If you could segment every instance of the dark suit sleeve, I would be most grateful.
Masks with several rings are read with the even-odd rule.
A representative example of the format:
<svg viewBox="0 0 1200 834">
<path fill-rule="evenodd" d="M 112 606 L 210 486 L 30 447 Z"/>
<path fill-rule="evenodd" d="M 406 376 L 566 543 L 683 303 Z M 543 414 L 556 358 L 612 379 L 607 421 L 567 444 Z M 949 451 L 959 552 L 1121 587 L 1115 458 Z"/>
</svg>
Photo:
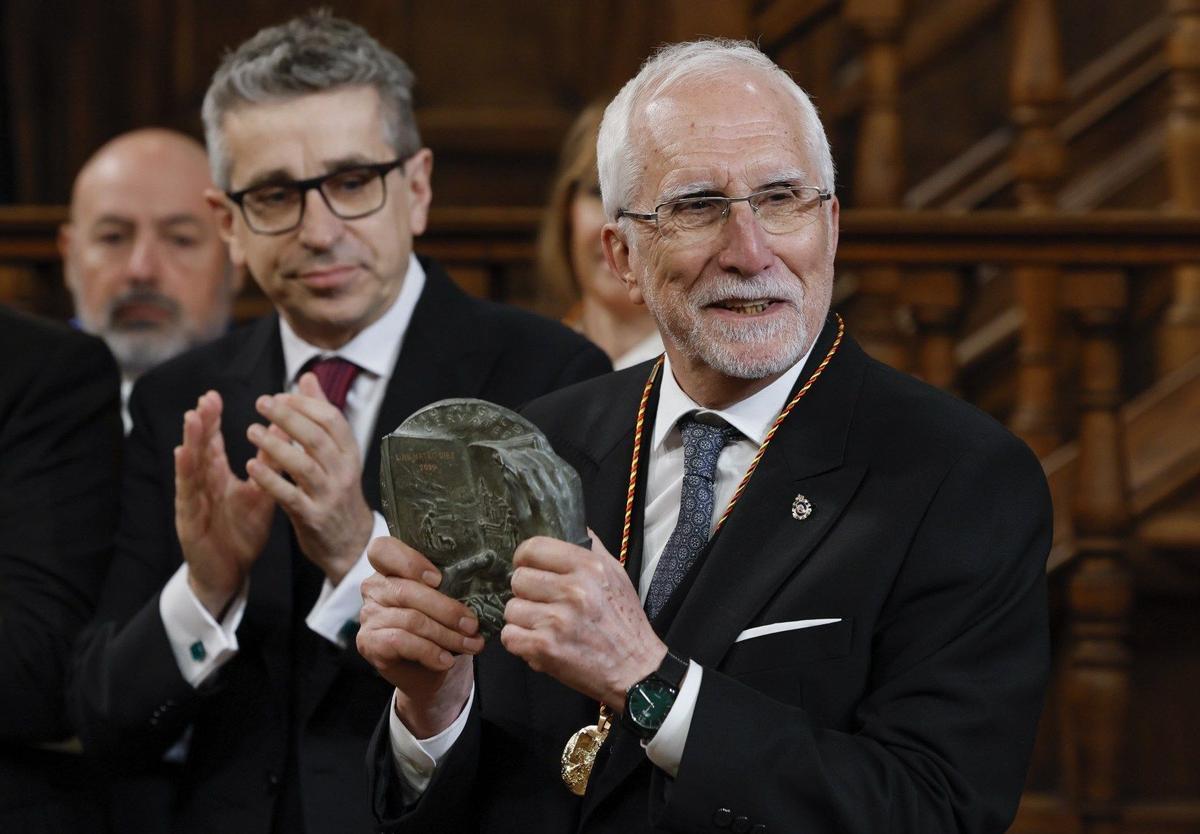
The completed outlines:
<svg viewBox="0 0 1200 834">
<path fill-rule="evenodd" d="M 818 727 L 802 707 L 781 703 L 718 671 L 706 669 L 677 779 L 671 780 L 656 768 L 651 800 L 652 818 L 665 830 L 712 830 L 715 810 L 724 808 L 772 831 L 837 832 L 841 834 L 895 832 L 1002 832 L 1008 827 L 1021 791 L 1049 668 L 1044 570 L 1051 534 L 1050 502 L 1039 464 L 1020 443 L 1010 439 L 961 456 L 941 483 L 918 528 L 871 638 L 871 676 L 854 713 L 852 733 Z"/>
<path fill-rule="evenodd" d="M 25 390 L 11 392 L 12 407 L 4 407 L 0 425 L 0 738 L 48 741 L 69 735 L 63 696 L 72 640 L 91 615 L 110 555 L 117 510 L 117 484 L 121 435 L 118 374 L 112 358 L 99 340 L 64 331 L 41 353 L 33 341 L 18 348 L 37 351 L 37 373 L 22 381 L 15 369 L 21 364 L 9 357 L 5 384 L 20 383 Z"/>
<path fill-rule="evenodd" d="M 389 736 L 390 702 L 370 742 L 367 759 L 372 810 L 381 832 L 411 831 L 426 834 L 464 834 L 478 830 L 476 780 L 479 762 L 481 725 L 477 697 L 463 732 L 438 766 L 429 786 L 417 802 L 406 806 L 402 799 Z"/>
<path fill-rule="evenodd" d="M 181 562 L 173 531 L 172 484 L 167 482 L 170 469 L 155 450 L 170 450 L 179 438 L 155 436 L 167 432 L 165 421 L 155 422 L 148 401 L 154 398 L 138 383 L 130 403 L 135 428 L 126 442 L 122 491 L 122 515 L 112 567 L 104 585 L 95 619 L 80 640 L 70 694 L 72 713 L 86 750 L 112 761 L 132 765 L 155 762 L 175 742 L 190 719 L 190 711 L 201 695 L 181 677 L 158 608 L 159 592 Z"/>
</svg>

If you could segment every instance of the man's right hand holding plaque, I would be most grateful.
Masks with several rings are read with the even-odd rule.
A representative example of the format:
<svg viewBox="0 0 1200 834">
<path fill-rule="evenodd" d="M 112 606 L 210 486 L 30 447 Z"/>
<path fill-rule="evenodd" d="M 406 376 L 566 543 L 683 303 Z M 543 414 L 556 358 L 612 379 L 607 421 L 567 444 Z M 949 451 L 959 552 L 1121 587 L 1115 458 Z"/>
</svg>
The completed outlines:
<svg viewBox="0 0 1200 834">
<path fill-rule="evenodd" d="M 480 400 L 446 400 L 419 411 L 383 441 L 382 488 L 384 514 L 394 538 L 375 539 L 367 553 L 377 573 L 364 582 L 358 650 L 397 689 L 395 710 L 415 738 L 429 738 L 448 728 L 461 713 L 474 684 L 472 656 L 482 651 L 487 638 L 503 630 L 504 647 L 531 666 L 620 711 L 627 687 L 657 667 L 667 651 L 646 620 L 638 594 L 618 560 L 587 534 L 579 476 L 555 454 L 539 430 L 518 415 Z"/>
</svg>

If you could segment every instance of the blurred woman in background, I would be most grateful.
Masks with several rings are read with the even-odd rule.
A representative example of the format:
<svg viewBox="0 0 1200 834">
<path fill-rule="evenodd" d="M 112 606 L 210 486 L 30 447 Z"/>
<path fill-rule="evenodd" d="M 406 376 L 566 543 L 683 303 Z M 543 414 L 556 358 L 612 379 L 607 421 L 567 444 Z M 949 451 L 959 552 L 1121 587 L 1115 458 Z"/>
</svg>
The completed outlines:
<svg viewBox="0 0 1200 834">
<path fill-rule="evenodd" d="M 607 265 L 601 243 L 601 231 L 605 223 L 596 165 L 596 138 L 605 105 L 596 102 L 584 110 L 574 122 L 565 139 L 548 206 L 541 225 L 538 244 L 539 270 L 544 287 L 554 294 L 559 310 L 567 308 L 563 320 L 607 352 L 617 370 L 657 356 L 663 351 L 661 338 L 646 308 L 631 301 L 627 289 Z"/>
</svg>

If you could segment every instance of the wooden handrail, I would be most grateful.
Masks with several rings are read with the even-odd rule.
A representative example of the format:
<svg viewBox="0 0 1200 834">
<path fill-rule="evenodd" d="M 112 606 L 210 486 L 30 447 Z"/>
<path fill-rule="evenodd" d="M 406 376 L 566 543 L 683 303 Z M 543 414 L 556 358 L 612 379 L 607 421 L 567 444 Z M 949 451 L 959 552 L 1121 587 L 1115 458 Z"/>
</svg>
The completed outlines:
<svg viewBox="0 0 1200 834">
<path fill-rule="evenodd" d="M 1110 211 L 1081 214 L 1049 214 L 1033 217 L 1013 211 L 948 212 L 862 209 L 842 211 L 838 259 L 840 264 L 890 264 L 957 266 L 984 263 L 1011 264 L 1021 263 L 1072 266 L 1106 265 L 1145 266 L 1200 261 L 1200 212 L 1174 215 L 1147 211 Z M 532 245 L 539 215 L 538 208 L 472 208 L 452 207 L 433 208 L 426 241 L 514 242 Z M 0 206 L 0 263 L 56 261 L 55 239 L 58 226 L 67 216 L 63 206 Z"/>
<path fill-rule="evenodd" d="M 437 240 L 459 241 L 470 248 L 479 249 L 481 244 L 496 244 L 506 241 L 533 241 L 540 217 L 540 209 L 533 207 L 450 207 L 432 208 L 430 237 Z M 0 205 L 0 262 L 45 262 L 57 260 L 58 254 L 55 242 L 58 228 L 67 218 L 67 207 L 51 205 Z"/>
<path fill-rule="evenodd" d="M 0 207 L 0 262 L 44 262 L 57 260 L 58 254 L 56 243 L 58 228 L 67 218 L 66 207 L 35 205 L 9 205 Z"/>
<path fill-rule="evenodd" d="M 1085 214 L 1051 214 L 1032 216 L 1016 211 L 985 211 L 964 213 L 863 210 L 849 210 L 842 213 L 839 260 L 845 263 L 895 263 L 919 265 L 967 265 L 975 263 L 1073 265 L 1114 265 L 1139 266 L 1169 264 L 1194 259 L 1200 251 L 1200 215 L 1166 215 L 1154 212 L 1128 211 L 1096 212 Z"/>
</svg>

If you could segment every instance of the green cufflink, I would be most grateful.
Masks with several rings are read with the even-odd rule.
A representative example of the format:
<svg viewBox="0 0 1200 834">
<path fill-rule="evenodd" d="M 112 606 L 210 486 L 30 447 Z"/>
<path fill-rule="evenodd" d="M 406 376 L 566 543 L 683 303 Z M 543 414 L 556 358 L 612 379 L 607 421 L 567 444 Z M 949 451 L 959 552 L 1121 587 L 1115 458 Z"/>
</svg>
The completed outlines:
<svg viewBox="0 0 1200 834">
<path fill-rule="evenodd" d="M 351 619 L 345 621 L 338 633 L 339 640 L 345 644 L 350 644 L 354 642 L 360 625 L 357 621 Z"/>
</svg>

